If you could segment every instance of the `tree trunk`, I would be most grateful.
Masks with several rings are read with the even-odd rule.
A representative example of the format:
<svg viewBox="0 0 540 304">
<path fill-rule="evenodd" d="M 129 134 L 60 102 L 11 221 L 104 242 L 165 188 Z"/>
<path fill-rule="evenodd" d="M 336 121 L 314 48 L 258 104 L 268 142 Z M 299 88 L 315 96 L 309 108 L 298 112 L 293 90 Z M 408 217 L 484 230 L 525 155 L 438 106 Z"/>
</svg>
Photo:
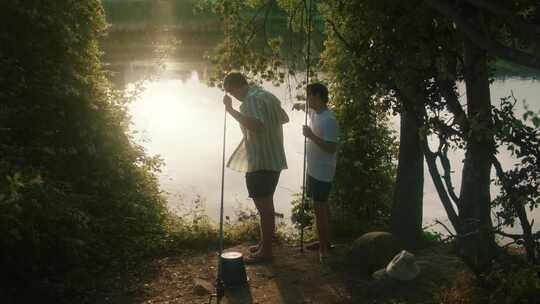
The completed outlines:
<svg viewBox="0 0 540 304">
<path fill-rule="evenodd" d="M 391 227 L 392 233 L 402 241 L 406 247 L 413 248 L 417 246 L 421 238 L 422 229 L 423 205 L 423 185 L 424 181 L 423 176 L 424 172 L 423 163 L 424 159 L 422 145 L 419 132 L 420 125 L 419 120 L 414 110 L 414 106 L 410 100 L 402 100 L 402 107 L 400 125 L 400 143 L 397 173 L 391 217 Z"/>
<path fill-rule="evenodd" d="M 489 83 L 486 52 L 478 48 L 467 38 L 464 43 L 465 57 L 465 76 L 468 116 L 471 127 L 467 136 L 467 144 L 463 170 L 459 209 L 460 222 L 464 225 L 463 233 L 460 244 L 460 250 L 465 260 L 475 272 L 484 272 L 490 268 L 492 259 L 495 253 L 495 245 L 490 214 L 491 210 L 490 185 L 491 158 L 494 150 L 493 136 L 490 131 L 492 125 Z"/>
</svg>

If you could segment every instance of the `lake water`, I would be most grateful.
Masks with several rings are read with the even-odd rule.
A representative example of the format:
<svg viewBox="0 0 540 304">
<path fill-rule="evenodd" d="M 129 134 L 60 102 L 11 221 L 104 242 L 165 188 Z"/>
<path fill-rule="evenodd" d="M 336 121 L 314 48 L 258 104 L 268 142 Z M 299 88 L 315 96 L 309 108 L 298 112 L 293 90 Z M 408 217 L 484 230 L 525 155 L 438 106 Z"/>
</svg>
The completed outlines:
<svg viewBox="0 0 540 304">
<path fill-rule="evenodd" d="M 193 201 L 201 201 L 211 218 L 218 218 L 221 183 L 221 164 L 224 110 L 221 101 L 223 92 L 216 88 L 208 87 L 204 82 L 211 67 L 200 57 L 209 46 L 198 48 L 193 45 L 183 46 L 190 52 L 178 52 L 172 57 L 165 60 L 163 66 L 153 78 L 143 81 L 150 67 L 156 63 L 148 59 L 148 51 L 137 55 L 123 56 L 122 50 L 133 55 L 133 47 L 123 46 L 108 40 L 109 45 L 115 45 L 115 56 L 108 56 L 111 68 L 117 72 L 113 78 L 118 86 L 129 90 L 138 82 L 145 88 L 138 99 L 131 104 L 129 109 L 132 117 L 132 129 L 137 131 L 136 139 L 152 155 L 159 154 L 165 162 L 160 178 L 161 188 L 167 192 L 170 208 L 175 209 L 190 209 L 198 205 Z M 276 211 L 282 213 L 289 219 L 293 195 L 301 191 L 302 178 L 303 140 L 300 130 L 305 118 L 303 112 L 291 111 L 295 99 L 294 84 L 275 87 L 268 82 L 262 86 L 279 97 L 290 118 L 290 123 L 284 125 L 285 147 L 289 169 L 282 172 L 275 196 Z M 532 80 L 508 79 L 495 81 L 491 87 L 491 94 L 494 101 L 513 93 L 519 101 L 526 100 L 531 110 L 540 110 L 540 82 Z M 236 209 L 254 208 L 245 188 L 244 174 L 226 169 L 224 202 L 226 215 L 232 215 Z M 436 218 L 445 220 L 446 216 L 426 167 L 425 172 L 424 215 L 426 226 Z M 228 116 L 226 153 L 228 157 L 241 139 L 241 133 L 237 123 Z M 454 184 L 459 194 L 463 153 L 458 151 L 450 155 L 452 163 Z M 508 153 L 502 152 L 501 160 L 506 169 L 514 163 Z M 391 117 L 391 125 L 399 131 L 399 117 Z M 539 212 L 534 212 L 533 216 L 540 221 Z M 498 190 L 493 188 L 493 197 Z"/>
</svg>

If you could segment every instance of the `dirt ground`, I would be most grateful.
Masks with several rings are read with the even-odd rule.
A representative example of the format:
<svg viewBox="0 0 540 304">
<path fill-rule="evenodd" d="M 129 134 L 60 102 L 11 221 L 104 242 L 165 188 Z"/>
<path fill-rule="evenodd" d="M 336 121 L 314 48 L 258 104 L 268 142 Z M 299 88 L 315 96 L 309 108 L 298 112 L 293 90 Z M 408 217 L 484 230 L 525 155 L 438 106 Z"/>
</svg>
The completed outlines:
<svg viewBox="0 0 540 304">
<path fill-rule="evenodd" d="M 450 284 L 457 273 L 466 270 L 466 266 L 445 247 L 432 247 L 416 252 L 417 262 L 421 270 L 420 275 L 412 281 L 405 282 L 389 281 L 375 281 L 367 277 L 358 275 L 344 263 L 344 257 L 347 251 L 347 244 L 337 244 L 331 258 L 323 265 L 319 262 L 317 253 L 306 250 L 301 254 L 298 247 L 284 244 L 275 247 L 275 258 L 272 263 L 246 266 L 247 275 L 249 280 L 247 285 L 233 288 L 227 288 L 224 297 L 220 302 L 224 304 L 235 303 L 270 303 L 274 304 L 317 303 L 393 303 L 435 303 L 434 294 L 441 288 Z M 151 261 L 127 274 L 117 275 L 104 280 L 104 289 L 98 292 L 92 303 L 209 303 L 208 289 L 213 292 L 211 285 L 216 279 L 217 253 L 210 253 L 173 256 Z M 238 251 L 248 254 L 248 243 L 228 249 L 225 251 Z M 218 303 L 215 299 L 211 303 Z"/>
</svg>

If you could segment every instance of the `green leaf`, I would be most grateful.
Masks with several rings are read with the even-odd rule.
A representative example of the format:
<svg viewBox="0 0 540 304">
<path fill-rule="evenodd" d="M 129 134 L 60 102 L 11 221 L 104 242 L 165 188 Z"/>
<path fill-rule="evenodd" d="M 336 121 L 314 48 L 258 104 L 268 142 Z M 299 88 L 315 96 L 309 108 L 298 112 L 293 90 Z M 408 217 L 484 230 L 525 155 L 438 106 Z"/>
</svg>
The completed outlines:
<svg viewBox="0 0 540 304">
<path fill-rule="evenodd" d="M 537 116 L 532 118 L 532 122 L 536 128 L 540 127 L 540 117 Z"/>
</svg>

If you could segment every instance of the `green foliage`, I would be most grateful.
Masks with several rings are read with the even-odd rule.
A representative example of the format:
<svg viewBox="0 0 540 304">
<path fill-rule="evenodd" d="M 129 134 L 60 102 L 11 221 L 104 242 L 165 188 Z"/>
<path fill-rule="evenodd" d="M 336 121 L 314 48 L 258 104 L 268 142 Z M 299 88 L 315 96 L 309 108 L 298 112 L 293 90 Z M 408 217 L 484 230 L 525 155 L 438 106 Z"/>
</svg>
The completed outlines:
<svg viewBox="0 0 540 304">
<path fill-rule="evenodd" d="M 494 272 L 488 276 L 488 281 L 493 281 L 497 289 L 497 293 L 506 295 L 507 298 L 520 303 L 534 303 L 540 296 L 540 267 L 536 266 L 530 266 L 530 267 L 517 270 L 514 272 L 507 273 L 499 272 Z"/>
<path fill-rule="evenodd" d="M 333 238 L 348 238 L 355 237 L 369 231 L 388 230 L 388 217 L 384 217 L 373 219 L 369 219 L 363 214 L 353 213 L 359 208 L 365 208 L 361 205 L 347 208 L 333 200 L 329 201 L 332 216 L 330 220 L 331 234 Z M 316 231 L 315 216 L 312 204 L 309 202 L 304 203 L 304 210 L 301 210 L 301 193 L 297 193 L 295 199 L 291 202 L 292 206 L 292 211 L 291 220 L 295 228 L 290 237 L 298 238 L 298 232 L 302 224 L 304 227 L 304 239 L 307 241 L 315 240 L 317 236 Z M 371 206 L 374 208 L 380 208 L 380 206 Z"/>
<path fill-rule="evenodd" d="M 241 70 L 249 76 L 254 82 L 271 81 L 277 86 L 288 80 L 296 80 L 297 72 L 304 70 L 307 61 L 306 54 L 306 48 L 307 31 L 305 8 L 302 1 L 254 1 L 232 0 L 219 0 L 217 1 L 205 1 L 207 10 L 211 10 L 221 16 L 223 23 L 224 39 L 208 57 L 216 67 L 208 82 L 212 85 L 220 85 L 221 80 L 227 72 L 234 70 Z M 314 66 L 318 61 L 315 55 L 319 53 L 323 42 L 322 28 L 313 26 L 311 35 L 312 41 L 310 49 L 312 55 L 310 61 Z M 321 24 L 318 13 L 314 10 L 315 22 Z M 302 88 L 302 82 L 297 88 Z"/>
<path fill-rule="evenodd" d="M 216 249 L 219 245 L 219 226 L 208 217 L 203 198 L 197 196 L 192 202 L 190 207 L 182 207 L 179 214 L 170 213 L 165 222 L 166 242 L 162 252 L 177 252 L 187 248 L 194 250 L 198 249 L 201 250 Z M 224 241 L 225 245 L 236 244 L 243 241 L 253 241 L 259 238 L 259 220 L 257 214 L 254 210 L 240 207 L 234 213 L 234 217 L 226 216 L 224 220 Z"/>
<path fill-rule="evenodd" d="M 292 207 L 291 214 L 291 220 L 297 232 L 302 227 L 304 227 L 304 239 L 308 241 L 316 238 L 316 234 L 315 217 L 314 209 L 311 203 L 306 200 L 302 206 L 302 193 L 297 193 L 291 203 Z"/>
<path fill-rule="evenodd" d="M 497 141 L 497 149 L 506 148 L 517 162 L 512 168 L 504 170 L 494 155 L 494 163 L 497 174 L 496 185 L 500 186 L 500 192 L 493 201 L 493 206 L 498 207 L 496 213 L 499 220 L 499 230 L 508 225 L 514 227 L 517 217 L 524 233 L 513 239 L 519 244 L 523 244 L 526 250 L 529 261 L 533 262 L 537 260 L 540 240 L 540 234 L 531 229 L 532 225 L 528 220 L 526 210 L 532 211 L 537 208 L 540 201 L 540 173 L 538 169 L 540 165 L 540 134 L 539 129 L 540 121 L 539 114 L 532 112 L 525 106 L 525 112 L 520 120 L 513 111 L 517 100 L 512 96 L 501 99 L 500 107 L 492 109 L 494 125 L 493 131 L 494 137 Z"/>
<path fill-rule="evenodd" d="M 381 71 L 371 70 L 372 66 L 365 63 L 374 58 L 364 57 L 361 52 L 370 51 L 364 45 L 368 41 L 362 39 L 363 32 L 368 33 L 367 23 L 377 21 L 374 15 L 358 19 L 351 16 L 365 10 L 361 6 L 366 4 L 352 3 L 340 6 L 325 5 L 320 8 L 324 18 L 332 21 L 334 27 L 328 26 L 326 30 L 327 38 L 321 60 L 327 78 L 331 79 L 332 103 L 341 129 L 341 133 L 338 163 L 332 200 L 336 205 L 336 216 L 344 221 L 350 222 L 354 218 L 379 226 L 387 222 L 391 205 L 395 171 L 394 161 L 397 155 L 397 149 L 394 132 L 389 129 L 386 113 L 391 96 L 374 84 L 374 80 Z M 355 53 L 351 51 L 349 42 L 359 50 Z"/>
<path fill-rule="evenodd" d="M 482 291 L 476 283 L 473 275 L 469 273 L 461 272 L 456 276 L 455 280 L 449 288 L 443 288 L 435 294 L 435 298 L 438 303 L 445 304 L 473 304 L 488 303 L 486 295 Z"/>
<path fill-rule="evenodd" d="M 224 231 L 224 240 L 226 244 L 236 244 L 245 241 L 250 241 L 252 242 L 260 239 L 260 223 L 258 213 L 253 209 L 240 207 L 235 210 L 235 214 L 233 218 L 227 216 L 225 220 Z M 276 239 L 288 241 L 292 237 L 290 229 L 283 220 L 283 214 L 279 213 L 275 213 L 275 220 L 276 226 L 275 235 Z"/>
<path fill-rule="evenodd" d="M 537 266 L 530 266 L 516 270 L 506 271 L 496 270 L 480 278 L 476 278 L 470 274 L 463 273 L 458 276 L 452 286 L 441 290 L 436 296 L 438 302 L 444 304 L 476 304 L 491 303 L 495 304 L 516 303 L 536 303 L 540 293 L 540 283 L 539 270 Z"/>
<path fill-rule="evenodd" d="M 302 200 L 302 193 L 296 193 L 293 200 L 291 203 L 292 207 L 292 215 L 291 220 L 297 230 L 302 226 L 309 227 L 314 225 L 314 212 L 312 204 L 311 205 L 307 199 L 302 206 L 301 202 Z"/>
<path fill-rule="evenodd" d="M 143 148 L 134 143 L 128 129 L 129 119 L 126 109 L 129 98 L 114 90 L 107 80 L 100 62 L 98 39 L 104 32 L 106 26 L 101 2 L 97 0 L 79 1 L 64 0 L 51 2 L 29 1 L 15 1 L 3 2 L 0 9 L 5 26 L 0 29 L 0 106 L 2 110 L 0 152 L 0 232 L 4 236 L 0 241 L 0 261 L 6 286 L 24 286 L 37 287 L 51 293 L 50 286 L 62 282 L 62 276 L 83 269 L 94 272 L 105 266 L 146 255 L 159 247 L 164 231 L 167 212 L 155 175 L 162 163 L 158 158 L 145 155 Z"/>
<path fill-rule="evenodd" d="M 513 96 L 501 99 L 500 107 L 493 107 L 494 131 L 494 135 L 497 140 L 499 149 L 504 148 L 508 149 L 512 155 L 518 162 L 513 168 L 505 171 L 503 175 L 499 177 L 497 183 L 502 186 L 500 194 L 494 199 L 494 205 L 504 207 L 497 213 L 503 221 L 502 225 L 514 225 L 515 219 L 519 210 L 516 210 L 516 204 L 525 206 L 531 210 L 537 208 L 540 201 L 540 172 L 538 169 L 540 166 L 540 134 L 539 130 L 540 124 L 539 114 L 526 109 L 521 119 L 516 117 L 514 111 L 516 100 Z"/>
<path fill-rule="evenodd" d="M 424 230 L 422 234 L 422 239 L 423 243 L 428 244 L 436 244 L 441 242 L 443 238 L 443 234 L 435 231 L 430 231 Z"/>
<path fill-rule="evenodd" d="M 198 0 L 172 0 L 164 1 L 142 0 L 130 0 L 126 1 L 120 0 L 103 0 L 102 3 L 105 9 L 107 21 L 111 23 L 114 27 L 127 29 L 156 28 L 163 26 L 178 29 L 191 31 L 193 30 L 201 32 L 208 31 L 216 31 L 220 29 L 220 22 L 216 15 L 209 12 L 201 12 L 198 8 L 202 1 Z"/>
<path fill-rule="evenodd" d="M 232 222 L 229 217 L 226 218 L 226 222 L 224 225 L 224 233 L 225 241 L 231 243 L 237 243 L 245 240 L 254 241 L 259 239 L 260 230 L 260 226 L 258 217 L 256 212 L 252 209 L 242 210 L 240 209 L 235 211 L 236 220 Z"/>
</svg>

